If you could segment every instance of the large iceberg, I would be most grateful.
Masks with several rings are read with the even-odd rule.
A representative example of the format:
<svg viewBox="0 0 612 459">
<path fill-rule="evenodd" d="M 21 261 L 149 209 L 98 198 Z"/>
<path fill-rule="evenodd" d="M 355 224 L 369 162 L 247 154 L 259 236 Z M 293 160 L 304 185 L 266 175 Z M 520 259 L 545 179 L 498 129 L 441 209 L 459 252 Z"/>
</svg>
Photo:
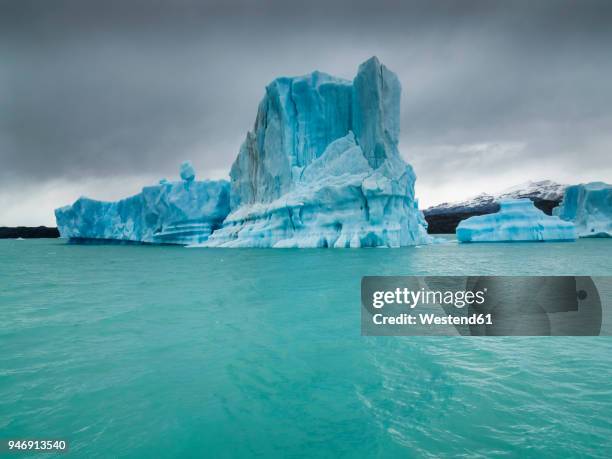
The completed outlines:
<svg viewBox="0 0 612 459">
<path fill-rule="evenodd" d="M 90 240 L 123 241 L 164 244 L 180 244 L 185 245 L 205 242 L 214 229 L 219 227 L 229 212 L 229 197 L 230 187 L 228 181 L 195 181 L 195 171 L 188 161 L 181 165 L 182 181 L 172 182 L 161 180 L 159 185 L 144 187 L 141 193 L 115 202 L 104 202 L 82 197 L 73 204 L 55 210 L 57 225 L 61 236 L 76 242 Z"/>
<path fill-rule="evenodd" d="M 429 243 L 425 222 L 414 195 L 415 174 L 399 155 L 398 146 L 401 86 L 396 76 L 374 57 L 361 65 L 353 82 L 318 72 L 299 77 L 277 79 L 267 86 L 265 95 L 259 106 L 253 130 L 249 132 L 231 169 L 231 212 L 222 225 L 203 245 L 227 247 L 395 247 Z"/>
<path fill-rule="evenodd" d="M 601 182 L 593 182 L 585 184 L 575 185 L 567 187 L 563 200 L 560 205 L 553 210 L 553 214 L 567 221 L 571 221 L 575 224 L 579 237 L 612 237 L 612 185 Z"/>
<path fill-rule="evenodd" d="M 493 242 L 516 241 L 570 241 L 576 239 L 576 231 L 573 223 L 564 221 L 557 217 L 548 215 L 536 208 L 530 199 L 519 199 L 501 200 L 500 209 L 497 213 L 471 217 L 460 222 L 456 230 L 457 239 L 461 242 Z"/>
</svg>

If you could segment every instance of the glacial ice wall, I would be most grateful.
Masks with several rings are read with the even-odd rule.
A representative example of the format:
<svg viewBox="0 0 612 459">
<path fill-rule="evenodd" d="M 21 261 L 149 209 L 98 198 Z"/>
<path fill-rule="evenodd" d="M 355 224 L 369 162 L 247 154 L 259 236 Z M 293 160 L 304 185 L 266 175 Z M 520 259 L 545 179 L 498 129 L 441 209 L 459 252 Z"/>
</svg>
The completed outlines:
<svg viewBox="0 0 612 459">
<path fill-rule="evenodd" d="M 164 244 L 179 244 L 186 245 L 204 242 L 215 229 L 219 227 L 229 212 L 229 197 L 230 187 L 228 181 L 195 181 L 195 171 L 188 161 L 181 165 L 182 181 L 172 182 L 161 180 L 159 185 L 144 187 L 141 193 L 115 202 L 104 202 L 82 197 L 73 204 L 55 210 L 57 224 L 61 237 L 76 241 L 97 240 L 138 242 Z"/>
<path fill-rule="evenodd" d="M 576 239 L 576 231 L 573 223 L 564 221 L 554 216 L 548 216 L 534 206 L 532 201 L 528 199 L 501 200 L 499 213 L 471 217 L 460 222 L 456 230 L 457 239 L 461 242 L 494 242 L 517 241 L 570 241 Z"/>
<path fill-rule="evenodd" d="M 397 77 L 374 57 L 362 63 L 353 82 L 317 72 L 301 77 L 275 79 L 266 89 L 266 93 L 259 106 L 253 130 L 249 132 L 231 169 L 231 212 L 222 226 L 206 241 L 205 246 L 237 247 L 347 247 L 382 246 L 395 247 L 428 243 L 432 240 L 426 233 L 426 223 L 418 207 L 414 194 L 415 173 L 401 158 L 398 149 L 401 86 Z"/>
<path fill-rule="evenodd" d="M 591 183 L 575 185 L 567 187 L 562 201 L 559 207 L 553 208 L 553 214 L 564 220 L 573 222 L 576 226 L 576 229 L 579 237 L 612 237 L 612 185 L 601 182 L 591 182 Z"/>
</svg>

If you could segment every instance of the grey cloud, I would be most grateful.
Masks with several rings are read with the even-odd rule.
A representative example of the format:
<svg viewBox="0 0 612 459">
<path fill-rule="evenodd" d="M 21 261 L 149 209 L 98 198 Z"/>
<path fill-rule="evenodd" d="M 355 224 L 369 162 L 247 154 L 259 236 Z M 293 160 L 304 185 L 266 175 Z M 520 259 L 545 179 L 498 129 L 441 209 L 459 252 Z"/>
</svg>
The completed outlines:
<svg viewBox="0 0 612 459">
<path fill-rule="evenodd" d="M 418 177 L 450 177 L 448 168 L 414 155 L 433 154 L 435 145 L 522 143 L 526 147 L 498 159 L 507 164 L 538 160 L 543 171 L 554 161 L 567 170 L 575 165 L 604 174 L 611 172 L 606 159 L 611 146 L 612 96 L 608 81 L 612 68 L 609 49 L 612 38 L 612 4 L 604 1 L 562 2 L 421 1 L 231 2 L 58 1 L 54 2 L 4 1 L 0 5 L 0 100 L 4 100 L 0 122 L 0 193 L 15 182 L 44 182 L 51 179 L 100 178 L 122 175 L 168 175 L 182 158 L 190 157 L 202 171 L 228 168 L 252 122 L 265 85 L 276 76 L 300 74 L 317 69 L 352 78 L 359 63 L 374 53 L 400 76 L 404 89 L 402 105 L 402 151 L 417 167 Z M 460 187 L 461 155 L 448 162 Z M 469 162 L 470 174 L 490 173 L 490 168 L 478 170 L 478 162 Z"/>
</svg>

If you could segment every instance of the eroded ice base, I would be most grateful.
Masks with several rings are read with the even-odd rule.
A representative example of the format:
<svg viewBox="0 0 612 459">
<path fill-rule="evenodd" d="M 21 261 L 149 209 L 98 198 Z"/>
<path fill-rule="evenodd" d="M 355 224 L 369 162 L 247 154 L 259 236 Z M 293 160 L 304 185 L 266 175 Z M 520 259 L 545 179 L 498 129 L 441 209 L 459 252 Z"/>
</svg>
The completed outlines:
<svg viewBox="0 0 612 459">
<path fill-rule="evenodd" d="M 431 239 L 426 232 L 426 223 L 413 195 L 414 174 L 411 168 L 400 159 L 389 158 L 386 163 L 374 170 L 355 141 L 354 134 L 350 134 L 331 143 L 322 155 L 304 168 L 295 168 L 295 185 L 291 190 L 272 202 L 242 205 L 228 216 L 220 229 L 214 232 L 202 246 L 213 247 L 273 247 L 277 248 L 352 247 L 396 247 L 429 243 Z"/>
</svg>

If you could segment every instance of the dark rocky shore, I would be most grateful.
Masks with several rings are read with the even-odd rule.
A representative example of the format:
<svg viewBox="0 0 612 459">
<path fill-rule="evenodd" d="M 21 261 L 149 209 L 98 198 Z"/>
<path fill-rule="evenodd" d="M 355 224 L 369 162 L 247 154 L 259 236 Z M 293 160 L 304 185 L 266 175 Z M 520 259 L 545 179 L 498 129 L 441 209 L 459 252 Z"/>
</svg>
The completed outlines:
<svg viewBox="0 0 612 459">
<path fill-rule="evenodd" d="M 41 238 L 58 238 L 60 235 L 58 230 L 54 227 L 38 226 L 40 227 L 0 227 L 0 239 L 11 239 L 22 238 L 26 239 Z"/>
</svg>

